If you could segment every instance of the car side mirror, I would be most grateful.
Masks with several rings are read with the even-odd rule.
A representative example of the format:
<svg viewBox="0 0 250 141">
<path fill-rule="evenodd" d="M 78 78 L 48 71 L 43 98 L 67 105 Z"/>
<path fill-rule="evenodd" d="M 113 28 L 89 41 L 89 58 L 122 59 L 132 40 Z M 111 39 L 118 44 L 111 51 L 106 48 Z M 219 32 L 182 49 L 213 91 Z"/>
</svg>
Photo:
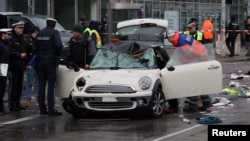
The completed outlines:
<svg viewBox="0 0 250 141">
<path fill-rule="evenodd" d="M 175 67 L 171 66 L 166 68 L 170 71 L 174 71 L 175 69 Z"/>
</svg>

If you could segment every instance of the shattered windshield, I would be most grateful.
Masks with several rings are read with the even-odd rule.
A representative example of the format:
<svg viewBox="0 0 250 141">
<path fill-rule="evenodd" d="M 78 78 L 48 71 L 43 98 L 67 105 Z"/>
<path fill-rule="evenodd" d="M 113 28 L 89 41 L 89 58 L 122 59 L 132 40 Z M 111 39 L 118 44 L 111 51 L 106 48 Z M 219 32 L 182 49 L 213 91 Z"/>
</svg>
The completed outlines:
<svg viewBox="0 0 250 141">
<path fill-rule="evenodd" d="M 131 54 L 124 53 L 120 52 L 113 51 L 105 49 L 101 48 L 103 49 L 99 49 L 92 62 L 91 61 L 90 69 L 123 69 L 140 68 L 144 69 L 145 68 L 154 68 L 155 66 L 154 52 L 151 48 L 144 51 L 139 52 Z"/>
</svg>

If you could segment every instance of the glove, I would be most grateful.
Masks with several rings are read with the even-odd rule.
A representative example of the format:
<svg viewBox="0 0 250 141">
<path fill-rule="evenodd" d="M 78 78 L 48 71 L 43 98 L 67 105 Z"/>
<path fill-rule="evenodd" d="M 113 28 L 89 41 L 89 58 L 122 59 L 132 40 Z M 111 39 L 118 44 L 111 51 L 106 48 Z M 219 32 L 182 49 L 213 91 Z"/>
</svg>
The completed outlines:
<svg viewBox="0 0 250 141">
<path fill-rule="evenodd" d="M 75 72 L 78 72 L 80 70 L 78 65 L 75 64 L 74 69 Z"/>
<path fill-rule="evenodd" d="M 68 62 L 66 65 L 67 68 L 69 69 L 73 69 L 73 67 L 75 63 L 73 62 Z"/>
</svg>

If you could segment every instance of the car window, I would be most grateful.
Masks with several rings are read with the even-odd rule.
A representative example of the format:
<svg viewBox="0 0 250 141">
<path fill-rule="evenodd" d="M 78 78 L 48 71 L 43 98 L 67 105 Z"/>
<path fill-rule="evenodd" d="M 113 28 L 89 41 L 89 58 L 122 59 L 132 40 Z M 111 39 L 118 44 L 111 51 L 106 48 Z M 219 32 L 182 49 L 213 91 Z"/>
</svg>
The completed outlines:
<svg viewBox="0 0 250 141">
<path fill-rule="evenodd" d="M 213 60 L 215 59 L 214 48 L 209 45 L 202 45 L 202 43 L 200 47 L 199 45 L 199 49 L 196 49 L 196 50 L 189 45 L 186 45 L 181 47 L 177 47 L 170 58 L 167 64 L 167 67 L 181 65 L 185 64 L 189 64 L 193 63 L 202 62 L 206 61 Z"/>
<path fill-rule="evenodd" d="M 0 29 L 3 28 L 7 28 L 8 26 L 7 21 L 7 17 L 5 16 L 0 16 Z"/>
<path fill-rule="evenodd" d="M 118 33 L 120 39 L 123 40 L 142 40 L 157 41 L 161 40 L 163 33 L 163 31 L 165 31 L 163 27 L 158 26 L 151 24 L 141 24 L 143 25 L 138 25 L 123 27 L 125 28 L 118 29 L 117 33 Z"/>
<path fill-rule="evenodd" d="M 109 50 L 105 49 L 99 49 L 92 62 L 90 66 L 90 69 L 112 69 L 117 68 L 117 69 L 121 68 L 125 69 L 138 68 L 154 68 L 155 66 L 155 58 L 153 49 L 148 49 L 144 51 L 141 51 L 136 53 L 130 54 L 119 52 Z"/>
</svg>

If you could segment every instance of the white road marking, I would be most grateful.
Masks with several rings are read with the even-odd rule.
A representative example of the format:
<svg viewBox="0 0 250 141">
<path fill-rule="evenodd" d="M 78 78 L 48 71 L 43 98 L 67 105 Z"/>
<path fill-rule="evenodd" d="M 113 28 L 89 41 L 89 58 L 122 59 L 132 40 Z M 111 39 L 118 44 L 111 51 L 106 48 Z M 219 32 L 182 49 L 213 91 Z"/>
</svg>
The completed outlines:
<svg viewBox="0 0 250 141">
<path fill-rule="evenodd" d="M 35 116 L 26 117 L 14 120 L 1 123 L 0 122 L 0 127 L 6 125 L 18 123 L 30 120 L 34 119 L 39 117 L 41 115 L 33 115 Z"/>
<path fill-rule="evenodd" d="M 158 141 L 169 138 L 173 136 L 177 135 L 181 133 L 189 131 L 195 128 L 203 126 L 204 125 L 198 124 L 189 128 L 187 128 L 183 130 L 178 131 L 164 136 L 157 138 L 151 141 Z"/>
</svg>

